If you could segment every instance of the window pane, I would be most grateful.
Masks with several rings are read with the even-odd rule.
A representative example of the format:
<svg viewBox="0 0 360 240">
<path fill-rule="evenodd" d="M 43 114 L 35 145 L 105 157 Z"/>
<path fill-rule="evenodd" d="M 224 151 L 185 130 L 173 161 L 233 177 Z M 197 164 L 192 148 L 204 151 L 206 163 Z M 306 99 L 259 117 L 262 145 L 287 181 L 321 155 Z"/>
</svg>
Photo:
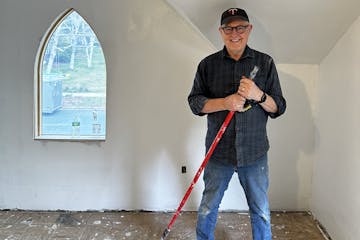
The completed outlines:
<svg viewBox="0 0 360 240">
<path fill-rule="evenodd" d="M 45 50 L 42 57 L 41 84 L 41 111 L 40 132 L 42 137 L 51 136 L 62 136 L 63 138 L 78 139 L 104 139 L 106 131 L 106 70 L 105 61 L 102 49 L 98 40 L 91 28 L 81 16 L 73 10 L 71 14 L 67 15 L 53 32 L 47 43 Z"/>
</svg>

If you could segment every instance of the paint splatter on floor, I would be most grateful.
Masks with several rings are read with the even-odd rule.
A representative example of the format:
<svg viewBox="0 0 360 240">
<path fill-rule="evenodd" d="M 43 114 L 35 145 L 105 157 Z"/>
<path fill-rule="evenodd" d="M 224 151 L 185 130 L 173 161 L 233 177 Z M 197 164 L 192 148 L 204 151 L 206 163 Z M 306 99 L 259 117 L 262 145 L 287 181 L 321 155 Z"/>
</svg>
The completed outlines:
<svg viewBox="0 0 360 240">
<path fill-rule="evenodd" d="M 43 212 L 19 211 L 0 211 L 0 239 L 15 240 L 31 240 L 35 239 L 48 240 L 62 239 L 77 240 L 122 240 L 159 240 L 163 232 L 174 213 L 146 212 Z M 309 240 L 326 240 L 326 234 L 322 233 L 321 229 L 311 215 L 306 212 L 294 212 L 290 213 L 282 212 L 272 213 L 272 221 L 273 239 L 280 240 Z M 223 212 L 219 214 L 218 222 L 215 234 L 215 239 L 228 240 L 251 240 L 251 227 L 249 215 L 247 213 L 227 212 Z M 195 239 L 196 212 L 184 212 L 179 215 L 166 240 L 180 240 Z"/>
</svg>

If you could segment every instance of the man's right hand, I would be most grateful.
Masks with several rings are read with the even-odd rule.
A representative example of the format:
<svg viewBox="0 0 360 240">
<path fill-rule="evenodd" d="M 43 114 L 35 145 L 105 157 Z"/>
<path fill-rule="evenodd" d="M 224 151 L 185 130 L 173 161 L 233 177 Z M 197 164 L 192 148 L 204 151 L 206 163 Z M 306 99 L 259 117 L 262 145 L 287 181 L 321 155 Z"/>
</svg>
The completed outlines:
<svg viewBox="0 0 360 240">
<path fill-rule="evenodd" d="M 236 93 L 228 96 L 224 98 L 224 105 L 226 109 L 227 110 L 231 111 L 235 111 L 242 112 L 244 109 L 244 105 L 246 100 L 247 99 L 242 96 Z"/>
</svg>

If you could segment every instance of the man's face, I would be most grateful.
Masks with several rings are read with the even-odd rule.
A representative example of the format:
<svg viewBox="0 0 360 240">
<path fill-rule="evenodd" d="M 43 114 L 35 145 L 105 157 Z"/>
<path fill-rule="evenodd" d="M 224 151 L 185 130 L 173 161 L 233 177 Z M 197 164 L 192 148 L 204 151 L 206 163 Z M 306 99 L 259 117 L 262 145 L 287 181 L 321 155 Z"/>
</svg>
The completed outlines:
<svg viewBox="0 0 360 240">
<path fill-rule="evenodd" d="M 223 25 L 219 28 L 220 32 L 224 43 L 230 55 L 233 55 L 242 54 L 247 44 L 250 33 L 252 29 L 252 25 L 249 22 L 241 20 L 235 20 Z"/>
</svg>

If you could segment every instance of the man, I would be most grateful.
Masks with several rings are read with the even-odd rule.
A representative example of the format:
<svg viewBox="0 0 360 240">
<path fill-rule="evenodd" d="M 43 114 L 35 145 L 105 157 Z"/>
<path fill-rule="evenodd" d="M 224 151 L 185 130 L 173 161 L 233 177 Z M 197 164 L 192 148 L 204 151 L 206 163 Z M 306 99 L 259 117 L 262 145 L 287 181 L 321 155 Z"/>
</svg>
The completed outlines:
<svg viewBox="0 0 360 240">
<path fill-rule="evenodd" d="M 267 153 L 269 146 L 266 129 L 267 117 L 275 118 L 284 113 L 286 108 L 286 102 L 283 97 L 276 68 L 273 60 L 270 56 L 254 50 L 247 46 L 249 36 L 253 27 L 250 23 L 247 13 L 243 10 L 238 8 L 231 8 L 222 13 L 219 31 L 225 46 L 222 50 L 207 57 L 201 61 L 198 67 L 191 92 L 188 98 L 190 107 L 194 114 L 201 116 L 207 114 L 208 126 L 206 138 L 206 150 L 208 150 L 225 118 L 229 111 L 236 111 L 233 118 L 204 170 L 204 179 L 205 187 L 199 209 L 196 232 L 198 240 L 213 240 L 219 205 L 230 180 L 234 172 L 238 172 L 238 177 L 246 196 L 251 219 L 253 240 L 267 240 L 271 239 L 270 213 L 267 194 L 268 186 L 268 164 Z M 258 68 L 258 72 L 250 79 L 250 74 L 254 68 Z"/>
</svg>

